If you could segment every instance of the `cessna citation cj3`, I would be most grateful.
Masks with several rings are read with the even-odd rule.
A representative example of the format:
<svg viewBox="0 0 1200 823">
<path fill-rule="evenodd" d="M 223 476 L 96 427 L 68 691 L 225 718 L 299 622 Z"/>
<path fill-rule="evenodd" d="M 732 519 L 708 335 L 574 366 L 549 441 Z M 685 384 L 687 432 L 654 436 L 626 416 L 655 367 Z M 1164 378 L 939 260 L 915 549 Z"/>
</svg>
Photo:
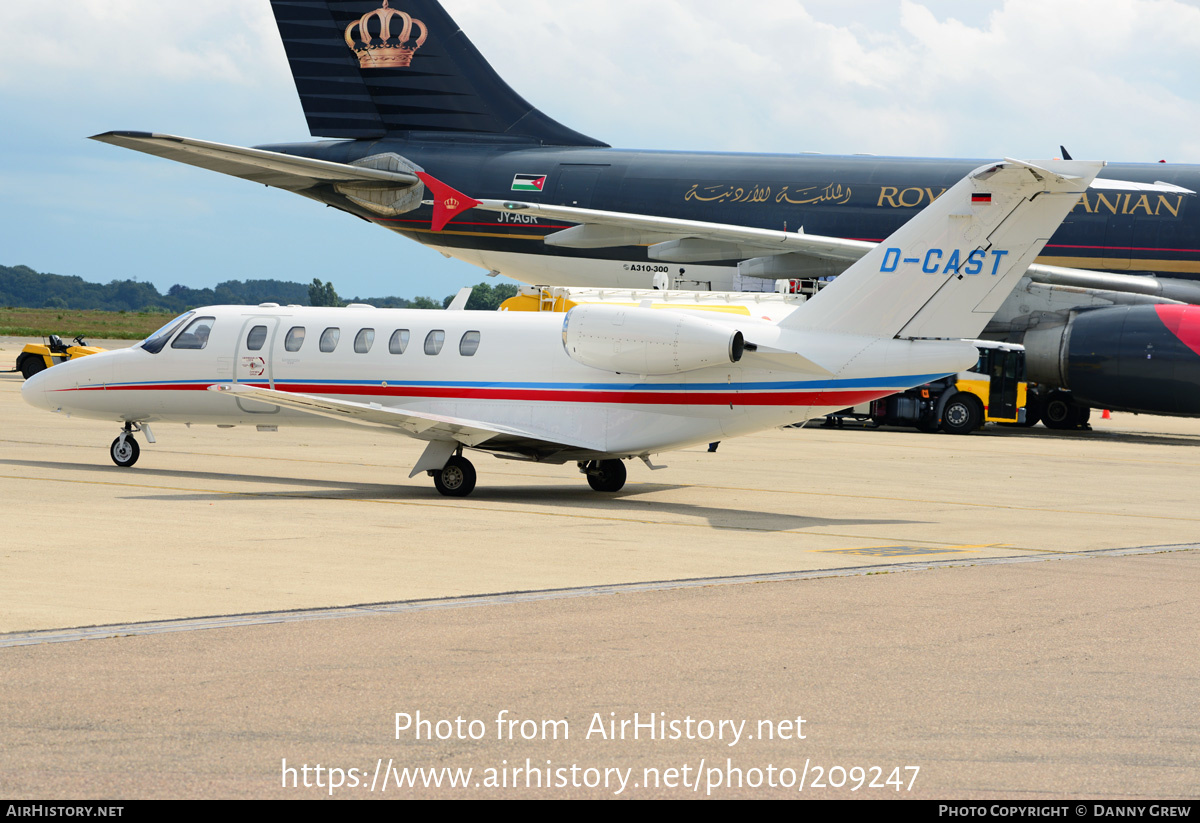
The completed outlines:
<svg viewBox="0 0 1200 823">
<path fill-rule="evenodd" d="M 969 339 L 977 336 L 1102 167 L 1101 163 L 1051 161 L 1035 164 L 1009 160 L 976 169 L 879 246 L 868 252 L 827 288 L 780 320 L 695 314 L 640 306 L 582 305 L 565 314 L 361 309 L 212 307 L 188 312 L 133 349 L 101 353 L 37 373 L 21 389 L 27 402 L 49 410 L 124 423 L 110 451 L 117 465 L 132 466 L 140 451 L 133 434 L 161 421 L 221 425 L 359 425 L 383 427 L 429 442 L 411 476 L 428 471 L 442 495 L 466 496 L 475 486 L 475 472 L 463 449 L 546 463 L 577 462 L 595 490 L 613 492 L 624 487 L 627 460 L 758 431 L 816 417 L 970 368 L 979 355 Z M 463 293 L 451 308 L 466 306 Z"/>
<path fill-rule="evenodd" d="M 312 136 L 332 139 L 246 148 L 163 134 L 122 131 L 97 135 L 98 140 L 290 191 L 349 213 L 490 271 L 533 285 L 650 288 L 655 278 L 668 280 L 668 288 L 772 292 L 776 279 L 820 277 L 842 273 L 852 260 L 840 250 L 691 233 L 687 222 L 696 221 L 879 242 L 984 160 L 618 150 L 560 124 L 530 104 L 505 83 L 437 0 L 270 0 Z M 1200 187 L 1200 166 L 1123 163 L 1106 171 L 1119 179 L 1176 184 L 1153 189 L 1086 192 L 983 333 L 986 337 L 1027 346 L 1031 378 L 1041 386 L 1030 402 L 1031 421 L 1044 412 L 1047 425 L 1069 429 L 1083 420 L 1084 406 L 1163 414 L 1200 414 L 1200 347 L 1196 335 L 1200 288 L 1200 212 L 1189 192 Z M 426 171 L 479 198 L 518 198 L 538 204 L 666 217 L 659 225 L 591 225 L 529 212 L 478 212 L 441 233 L 434 230 L 420 173 Z M 652 95 L 627 89 L 633 109 L 652 107 Z"/>
</svg>

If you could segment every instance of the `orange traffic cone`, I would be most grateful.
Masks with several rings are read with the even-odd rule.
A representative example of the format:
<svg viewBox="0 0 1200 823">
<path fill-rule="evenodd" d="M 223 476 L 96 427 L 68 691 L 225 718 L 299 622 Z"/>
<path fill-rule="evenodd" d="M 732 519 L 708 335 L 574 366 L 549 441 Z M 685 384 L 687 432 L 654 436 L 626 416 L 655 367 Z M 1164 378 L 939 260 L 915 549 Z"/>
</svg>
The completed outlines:
<svg viewBox="0 0 1200 823">
<path fill-rule="evenodd" d="M 1111 420 L 1111 414 L 1110 410 L 1104 410 L 1102 415 L 1102 419 L 1107 420 Z"/>
</svg>

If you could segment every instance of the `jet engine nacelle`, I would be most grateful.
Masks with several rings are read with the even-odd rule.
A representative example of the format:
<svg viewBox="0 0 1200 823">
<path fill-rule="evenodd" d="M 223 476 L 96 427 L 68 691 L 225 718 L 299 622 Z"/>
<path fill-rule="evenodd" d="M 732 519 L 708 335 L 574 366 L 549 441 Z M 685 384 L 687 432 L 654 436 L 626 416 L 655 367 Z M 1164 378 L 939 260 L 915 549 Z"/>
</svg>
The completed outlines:
<svg viewBox="0 0 1200 823">
<path fill-rule="evenodd" d="M 1144 305 L 1101 309 L 1074 313 L 1065 324 L 1026 332 L 1024 340 L 1030 381 L 1070 389 L 1077 401 L 1094 407 L 1164 415 L 1200 416 L 1200 306 L 1172 305 Z"/>
<path fill-rule="evenodd" d="M 644 375 L 667 375 L 740 361 L 745 348 L 744 334 L 725 325 L 679 312 L 605 305 L 580 305 L 567 312 L 563 328 L 563 341 L 567 354 L 579 363 L 607 371 Z"/>
</svg>

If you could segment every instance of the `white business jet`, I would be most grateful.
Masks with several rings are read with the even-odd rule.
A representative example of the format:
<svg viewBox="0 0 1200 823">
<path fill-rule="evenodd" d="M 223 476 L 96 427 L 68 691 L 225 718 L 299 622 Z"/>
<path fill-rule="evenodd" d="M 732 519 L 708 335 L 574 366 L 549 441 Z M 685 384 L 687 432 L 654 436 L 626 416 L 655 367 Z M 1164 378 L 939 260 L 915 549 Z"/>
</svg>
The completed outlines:
<svg viewBox="0 0 1200 823">
<path fill-rule="evenodd" d="M 189 311 L 132 349 L 100 353 L 44 371 L 23 384 L 27 402 L 53 411 L 119 422 L 124 427 L 110 449 L 117 466 L 133 466 L 140 454 L 135 432 L 154 442 L 150 426 L 162 422 L 258 427 L 356 425 L 388 428 L 429 443 L 410 476 L 428 472 L 442 495 L 467 496 L 475 486 L 476 470 L 462 455 L 465 448 L 506 458 L 558 464 L 576 461 L 595 491 L 617 492 L 627 480 L 624 461 L 702 444 L 817 417 L 968 369 L 977 361 L 976 338 L 1104 164 L 1078 161 L 1004 161 L 976 169 L 883 243 L 867 253 L 823 291 L 778 322 L 719 314 L 593 304 L 563 314 L 222 305 Z M 443 224 L 477 202 L 429 180 Z M 464 308 L 462 293 L 450 308 Z"/>
</svg>

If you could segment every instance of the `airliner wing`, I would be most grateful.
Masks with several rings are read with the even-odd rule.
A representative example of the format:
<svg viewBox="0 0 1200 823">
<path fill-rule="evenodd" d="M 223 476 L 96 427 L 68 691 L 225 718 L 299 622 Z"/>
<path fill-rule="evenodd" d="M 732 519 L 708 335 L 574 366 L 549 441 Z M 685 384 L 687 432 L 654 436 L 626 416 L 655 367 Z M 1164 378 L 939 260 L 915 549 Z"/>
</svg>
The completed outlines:
<svg viewBox="0 0 1200 823">
<path fill-rule="evenodd" d="M 573 248 L 602 248 L 647 244 L 650 259 L 689 262 L 673 255 L 699 253 L 709 260 L 736 260 L 792 254 L 835 264 L 828 274 L 838 273 L 876 247 L 873 242 L 806 234 L 801 230 L 774 230 L 672 218 L 519 201 L 475 200 L 458 192 L 425 173 L 418 174 L 435 198 L 435 229 L 471 208 L 500 213 L 516 213 L 578 224 L 545 237 L 546 245 Z M 1200 303 L 1200 286 L 1184 281 L 1035 264 L 1028 266 L 1027 275 L 1033 282 L 1060 287 L 1145 295 L 1166 302 Z M 1097 178 L 1090 187 L 1099 189 L 1196 194 L 1189 190 L 1165 183 L 1147 184 Z M 692 240 L 703 244 L 696 252 L 680 244 Z M 1051 173 L 1020 161 L 1006 161 L 1031 168 L 1036 173 Z M 446 201 L 455 204 L 454 210 L 445 208 Z"/>
<path fill-rule="evenodd" d="M 473 208 L 494 212 L 518 213 L 579 224 L 545 238 L 547 245 L 578 248 L 598 248 L 660 242 L 685 238 L 705 239 L 773 254 L 795 251 L 853 262 L 875 247 L 875 243 L 784 231 L 663 217 L 525 202 L 497 200 L 476 200 L 458 192 L 427 173 L 417 173 L 434 197 L 434 229 L 438 230 L 460 214 Z"/>
<path fill-rule="evenodd" d="M 350 424 L 397 429 L 414 438 L 427 441 L 453 441 L 469 447 L 524 454 L 546 454 L 567 451 L 604 453 L 604 448 L 598 444 L 547 439 L 534 432 L 512 427 L 448 416 L 334 399 L 299 393 L 285 392 L 242 384 L 218 384 L 209 387 L 210 391 L 233 394 L 241 398 L 258 401 L 288 409 L 342 421 Z"/>
<path fill-rule="evenodd" d="M 380 169 L 313 159 L 259 149 L 241 147 L 171 135 L 128 131 L 115 131 L 93 136 L 95 140 L 142 152 L 293 192 L 300 192 L 319 184 L 352 184 L 400 189 L 411 188 L 419 184 L 418 178 L 411 172 Z"/>
</svg>

